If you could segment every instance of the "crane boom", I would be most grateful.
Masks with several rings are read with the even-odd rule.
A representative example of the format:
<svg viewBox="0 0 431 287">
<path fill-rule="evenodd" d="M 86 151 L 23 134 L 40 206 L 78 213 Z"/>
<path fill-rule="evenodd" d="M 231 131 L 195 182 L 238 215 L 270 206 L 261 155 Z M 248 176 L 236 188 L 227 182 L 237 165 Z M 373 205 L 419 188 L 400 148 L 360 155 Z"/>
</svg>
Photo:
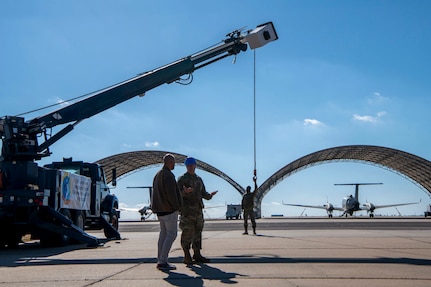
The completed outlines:
<svg viewBox="0 0 431 287">
<path fill-rule="evenodd" d="M 268 22 L 244 33 L 240 29 L 229 33 L 224 41 L 207 49 L 158 68 L 141 74 L 92 94 L 88 97 L 75 103 L 25 122 L 23 118 L 7 116 L 0 119 L 0 134 L 3 141 L 2 158 L 14 160 L 18 159 L 35 160 L 50 155 L 49 147 L 72 130 L 79 122 L 139 95 L 143 95 L 148 91 L 161 85 L 170 83 L 180 80 L 181 76 L 189 74 L 200 68 L 224 58 L 247 50 L 248 44 L 252 49 L 258 48 L 278 38 L 272 23 Z M 47 129 L 72 122 L 53 136 L 48 136 Z M 43 134 L 46 140 L 38 146 L 37 134 Z"/>
</svg>

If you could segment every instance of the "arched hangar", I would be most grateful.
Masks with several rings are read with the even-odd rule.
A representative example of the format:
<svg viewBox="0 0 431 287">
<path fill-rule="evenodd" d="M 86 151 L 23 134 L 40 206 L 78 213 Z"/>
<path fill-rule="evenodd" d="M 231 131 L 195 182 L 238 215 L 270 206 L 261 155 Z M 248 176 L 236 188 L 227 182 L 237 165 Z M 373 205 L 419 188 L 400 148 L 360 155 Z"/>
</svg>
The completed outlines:
<svg viewBox="0 0 431 287">
<path fill-rule="evenodd" d="M 166 153 L 170 153 L 174 155 L 176 160 L 176 164 L 184 165 L 184 160 L 188 156 L 176 153 L 163 151 L 133 151 L 135 152 L 130 152 L 118 154 L 99 160 L 95 163 L 102 165 L 106 173 L 106 179 L 108 183 L 112 183 L 112 173 L 108 172 L 115 167 L 118 180 L 138 171 L 148 168 L 163 165 L 163 157 Z M 197 165 L 198 168 L 215 175 L 223 179 L 233 186 L 241 195 L 245 192 L 244 188 L 223 172 L 212 166 L 200 160 L 196 159 Z"/>
<path fill-rule="evenodd" d="M 418 156 L 399 150 L 380 146 L 362 145 L 349 145 L 330 148 L 322 150 L 309 154 L 294 161 L 288 164 L 269 177 L 259 188 L 256 197 L 256 201 L 257 211 L 260 215 L 262 201 L 265 195 L 277 184 L 292 174 L 309 167 L 319 164 L 341 161 L 350 161 L 375 165 L 392 171 L 408 179 L 427 192 L 431 194 L 431 162 Z"/>
<path fill-rule="evenodd" d="M 300 171 L 306 168 L 321 164 L 339 161 L 349 161 L 370 164 L 392 171 L 408 179 L 427 192 L 431 194 L 431 162 L 418 156 L 399 150 L 380 146 L 362 145 L 348 145 L 324 149 L 304 156 L 288 164 L 276 172 L 260 185 L 257 192 L 255 201 L 257 215 L 261 216 L 261 204 L 265 195 L 277 184 L 292 174 Z M 168 152 L 162 151 L 134 151 L 115 155 L 96 161 L 103 166 L 106 171 L 116 168 L 117 174 L 117 178 L 119 179 L 143 169 L 153 167 L 162 164 L 162 158 Z M 197 167 L 205 171 L 220 177 L 225 180 L 235 188 L 241 195 L 245 192 L 244 188 L 227 175 L 216 168 L 202 161 L 197 160 Z M 178 164 L 183 165 L 186 156 L 181 154 L 171 152 L 175 157 Z M 112 175 L 108 172 L 106 176 L 108 183 L 112 181 Z"/>
</svg>

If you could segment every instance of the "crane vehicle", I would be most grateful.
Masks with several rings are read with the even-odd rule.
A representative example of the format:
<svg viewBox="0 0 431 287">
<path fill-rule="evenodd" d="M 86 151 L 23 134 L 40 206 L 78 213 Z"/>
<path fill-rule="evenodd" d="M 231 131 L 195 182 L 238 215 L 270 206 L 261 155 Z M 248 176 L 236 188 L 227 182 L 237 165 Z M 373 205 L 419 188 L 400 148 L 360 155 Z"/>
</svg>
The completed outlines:
<svg viewBox="0 0 431 287">
<path fill-rule="evenodd" d="M 103 227 L 108 238 L 120 238 L 116 225 L 119 214 L 116 198 L 110 194 L 104 175 L 103 167 L 94 164 L 76 161 L 69 159 L 44 166 L 38 166 L 37 161 L 50 155 L 52 145 L 73 130 L 75 126 L 85 119 L 89 118 L 136 96 L 143 96 L 148 91 L 161 85 L 184 81 L 183 76 L 191 76 L 194 71 L 227 57 L 246 51 L 249 46 L 252 50 L 279 39 L 271 21 L 248 31 L 236 30 L 226 35 L 226 39 L 214 46 L 161 67 L 139 74 L 134 77 L 91 94 L 81 100 L 52 112 L 27 120 L 20 116 L 4 116 L 0 118 L 0 136 L 2 140 L 0 163 L 0 246 L 12 247 L 18 245 L 23 235 L 30 234 L 45 243 L 62 244 L 70 240 L 96 245 L 102 244 L 103 241 L 84 232 L 84 225 Z M 53 134 L 53 128 L 58 126 L 60 130 Z M 113 173 L 112 185 L 115 186 L 116 180 Z M 75 182 L 75 188 L 71 188 L 71 182 Z"/>
</svg>

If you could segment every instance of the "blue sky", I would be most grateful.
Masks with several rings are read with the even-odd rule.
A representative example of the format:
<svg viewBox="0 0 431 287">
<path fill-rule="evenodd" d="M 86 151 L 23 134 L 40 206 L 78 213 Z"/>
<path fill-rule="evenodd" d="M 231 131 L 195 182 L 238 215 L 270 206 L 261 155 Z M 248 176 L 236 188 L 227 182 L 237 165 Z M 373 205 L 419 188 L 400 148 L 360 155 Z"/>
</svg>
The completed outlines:
<svg viewBox="0 0 431 287">
<path fill-rule="evenodd" d="M 335 146 L 358 144 L 378 145 L 402 150 L 430 160 L 431 156 L 429 127 L 431 102 L 429 81 L 431 58 L 431 3 L 426 1 L 271 1 L 271 5 L 264 1 L 102 1 L 3 1 L 0 5 L 0 75 L 1 115 L 15 115 L 83 95 L 130 78 L 139 73 L 159 67 L 199 51 L 221 41 L 227 33 L 245 26 L 249 29 L 272 20 L 280 39 L 256 51 L 256 160 L 259 185 L 283 166 L 307 154 Z M 244 186 L 252 184 L 254 163 L 253 150 L 253 51 L 238 54 L 235 64 L 228 58 L 196 71 L 192 85 L 165 85 L 148 92 L 145 97 L 132 99 L 82 122 L 75 130 L 52 147 L 53 155 L 40 164 L 72 156 L 76 160 L 95 161 L 118 153 L 141 150 L 170 151 L 193 156 L 216 167 Z M 340 206 L 342 197 L 353 192 L 353 188 L 334 186 L 334 183 L 363 182 L 383 182 L 383 185 L 362 187 L 359 201 L 385 204 L 423 200 L 421 204 L 397 208 L 403 214 L 422 214 L 430 200 L 429 195 L 405 178 L 378 167 L 356 163 L 330 163 L 309 168 L 293 175 L 272 189 L 263 201 L 262 214 L 267 217 L 272 214 L 299 215 L 303 209 L 281 206 L 281 202 L 312 204 L 320 205 L 328 201 Z M 148 192 L 125 187 L 150 185 L 157 168 L 142 171 L 121 180 L 114 192 L 125 206 L 135 207 L 148 202 Z M 221 205 L 240 202 L 241 197 L 232 187 L 217 177 L 198 170 L 209 190 L 221 191 L 207 205 Z M 225 207 L 208 209 L 209 217 L 224 217 Z M 325 215 L 324 211 L 307 209 L 304 213 L 310 215 Z M 186 170 L 179 164 L 174 171 L 177 177 Z M 376 213 L 397 214 L 395 209 L 389 208 Z M 28 119 L 44 114 L 47 110 L 24 116 Z"/>
</svg>

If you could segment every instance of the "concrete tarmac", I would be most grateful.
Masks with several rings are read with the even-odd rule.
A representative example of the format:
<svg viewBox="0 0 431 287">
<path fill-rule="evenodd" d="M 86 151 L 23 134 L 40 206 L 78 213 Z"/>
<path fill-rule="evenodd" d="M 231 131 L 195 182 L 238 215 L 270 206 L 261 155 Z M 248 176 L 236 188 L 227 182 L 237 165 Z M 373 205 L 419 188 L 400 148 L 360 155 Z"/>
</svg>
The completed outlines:
<svg viewBox="0 0 431 287">
<path fill-rule="evenodd" d="M 269 219 L 261 219 L 257 221 L 258 227 L 258 235 L 242 235 L 242 229 L 236 230 L 229 228 L 212 228 L 203 232 L 203 255 L 211 259 L 211 263 L 189 266 L 182 264 L 183 254 L 180 245 L 180 231 L 170 253 L 170 261 L 177 266 L 176 270 L 163 272 L 156 269 L 156 250 L 158 235 L 158 222 L 128 223 L 120 223 L 125 232 L 121 232 L 123 240 L 109 241 L 102 247 L 88 248 L 84 245 L 73 245 L 59 248 L 40 248 L 37 242 L 29 242 L 14 250 L 0 250 L 0 286 L 7 286 L 166 286 L 225 286 L 229 285 L 246 286 L 346 286 L 352 287 L 375 286 L 431 286 L 431 226 L 431 222 L 426 219 L 416 219 L 422 222 L 415 228 L 367 228 L 373 221 L 369 219 L 362 229 L 350 229 L 344 226 L 338 229 L 317 228 L 309 229 L 279 229 L 269 227 L 287 223 L 284 219 L 268 225 Z M 145 224 L 150 231 L 143 232 L 126 228 L 138 224 Z M 293 222 L 315 222 L 308 219 L 298 219 Z M 94 231 L 93 235 L 102 238 L 104 233 Z M 207 222 L 210 226 L 218 222 Z M 259 225 L 266 227 L 259 231 Z M 227 224 L 221 220 L 220 224 Z"/>
</svg>

